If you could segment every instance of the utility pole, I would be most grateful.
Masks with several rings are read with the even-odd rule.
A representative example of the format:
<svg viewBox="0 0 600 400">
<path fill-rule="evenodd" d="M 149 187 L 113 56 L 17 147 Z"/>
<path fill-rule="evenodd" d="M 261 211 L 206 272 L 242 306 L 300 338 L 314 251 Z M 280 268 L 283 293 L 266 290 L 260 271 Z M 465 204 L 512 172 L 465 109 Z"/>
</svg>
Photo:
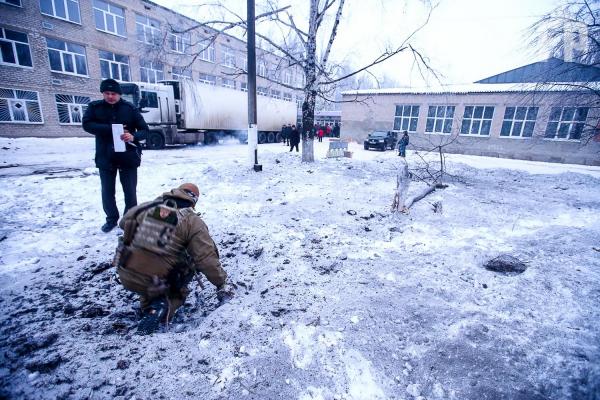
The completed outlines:
<svg viewBox="0 0 600 400">
<path fill-rule="evenodd" d="M 258 152 L 257 148 L 258 143 L 257 128 L 257 105 L 256 82 L 256 58 L 255 35 L 255 4 L 254 0 L 247 0 L 247 49 L 248 69 L 247 73 L 248 103 L 248 154 L 250 163 L 253 163 L 253 169 L 257 172 L 262 171 L 262 165 L 258 163 Z"/>
</svg>

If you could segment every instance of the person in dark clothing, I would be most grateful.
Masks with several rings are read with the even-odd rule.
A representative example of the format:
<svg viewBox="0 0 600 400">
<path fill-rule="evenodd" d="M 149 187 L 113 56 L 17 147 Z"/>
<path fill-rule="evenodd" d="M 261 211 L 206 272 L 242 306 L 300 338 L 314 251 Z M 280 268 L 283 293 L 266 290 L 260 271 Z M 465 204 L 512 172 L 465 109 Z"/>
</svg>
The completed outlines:
<svg viewBox="0 0 600 400">
<path fill-rule="evenodd" d="M 295 125 L 292 125 L 291 129 L 290 138 L 290 151 L 289 149 L 290 153 L 295 146 L 297 153 L 299 150 L 298 146 L 300 141 L 300 134 Z"/>
<path fill-rule="evenodd" d="M 340 137 L 340 127 L 338 123 L 336 122 L 334 125 L 332 132 L 333 132 L 333 137 Z"/>
<path fill-rule="evenodd" d="M 118 170 L 125 200 L 125 209 L 123 215 L 131 208 L 137 205 L 136 187 L 137 183 L 137 170 L 141 162 L 141 145 L 139 141 L 144 139 L 149 128 L 139 111 L 134 105 L 120 98 L 122 93 L 119 83 L 112 79 L 105 79 L 100 86 L 100 90 L 103 95 L 103 99 L 89 103 L 82 120 L 82 126 L 85 131 L 95 136 L 95 163 L 100 175 L 103 208 L 106 215 L 106 222 L 101 228 L 104 233 L 111 231 L 117 224 L 119 217 L 119 211 L 116 204 L 115 196 L 116 176 Z M 120 137 L 125 143 L 125 152 L 115 152 L 115 147 L 113 141 L 112 124 L 123 124 L 123 133 Z"/>
<path fill-rule="evenodd" d="M 283 124 L 281 129 L 280 134 L 281 137 L 284 145 L 286 145 L 287 136 L 288 134 L 287 125 Z"/>
<path fill-rule="evenodd" d="M 292 130 L 292 125 L 290 124 L 287 125 L 286 135 L 286 139 L 284 145 L 285 143 L 288 147 L 290 144 L 290 138 Z"/>
<path fill-rule="evenodd" d="M 405 157 L 406 157 L 406 147 L 408 146 L 409 142 L 409 136 L 406 130 L 404 133 L 402 137 L 398 143 L 398 152 L 399 150 L 398 156 Z"/>
</svg>

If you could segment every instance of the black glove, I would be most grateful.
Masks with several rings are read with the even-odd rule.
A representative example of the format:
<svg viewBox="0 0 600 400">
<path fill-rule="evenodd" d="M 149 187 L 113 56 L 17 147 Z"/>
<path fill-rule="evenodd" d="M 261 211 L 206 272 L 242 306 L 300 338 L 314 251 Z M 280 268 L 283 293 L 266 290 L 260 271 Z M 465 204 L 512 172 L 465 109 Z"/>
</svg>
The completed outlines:
<svg viewBox="0 0 600 400">
<path fill-rule="evenodd" d="M 225 283 L 217 288 L 217 297 L 218 301 L 222 304 L 227 302 L 233 298 L 235 293 L 234 292 L 234 288 L 229 284 Z"/>
</svg>

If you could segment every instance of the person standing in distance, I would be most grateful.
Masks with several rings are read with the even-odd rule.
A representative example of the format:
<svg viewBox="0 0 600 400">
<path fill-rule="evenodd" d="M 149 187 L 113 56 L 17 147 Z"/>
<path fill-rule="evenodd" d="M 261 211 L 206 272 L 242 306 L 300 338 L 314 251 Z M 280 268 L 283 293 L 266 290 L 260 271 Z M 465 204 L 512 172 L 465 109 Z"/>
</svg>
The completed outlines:
<svg viewBox="0 0 600 400">
<path fill-rule="evenodd" d="M 106 221 L 101 230 L 106 233 L 111 231 L 117 225 L 119 214 L 115 198 L 116 177 L 118 172 L 124 194 L 125 204 L 124 214 L 131 208 L 137 205 L 136 189 L 137 185 L 137 169 L 141 163 L 142 148 L 139 141 L 145 139 L 147 132 L 149 128 L 138 109 L 131 103 L 121 99 L 122 91 L 118 82 L 113 79 L 106 79 L 101 82 L 100 91 L 103 96 L 103 100 L 94 101 L 89 104 L 82 120 L 82 126 L 85 131 L 95 136 L 95 163 L 100 175 L 103 208 L 106 215 Z M 115 152 L 113 140 L 112 124 L 123 124 L 123 133 L 120 138 L 126 143 L 126 152 Z"/>
</svg>

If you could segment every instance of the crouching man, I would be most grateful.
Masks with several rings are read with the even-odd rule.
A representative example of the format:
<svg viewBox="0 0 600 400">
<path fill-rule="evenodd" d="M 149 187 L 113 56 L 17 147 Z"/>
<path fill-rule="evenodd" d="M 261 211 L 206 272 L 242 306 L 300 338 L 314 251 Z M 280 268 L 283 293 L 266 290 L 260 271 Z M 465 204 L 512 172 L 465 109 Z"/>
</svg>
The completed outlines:
<svg viewBox="0 0 600 400">
<path fill-rule="evenodd" d="M 118 224 L 124 230 L 123 241 L 117 249 L 114 262 L 122 284 L 127 289 L 139 294 L 143 315 L 138 327 L 138 334 L 151 334 L 157 330 L 161 322 L 168 322 L 183 303 L 189 293 L 188 285 L 197 272 L 202 272 L 211 283 L 217 287 L 217 295 L 220 302 L 233 296 L 233 289 L 226 283 L 227 275 L 221 265 L 217 248 L 209 233 L 207 226 L 194 209 L 200 193 L 196 185 L 186 183 L 165 193 L 154 201 L 141 204 L 130 209 Z"/>
</svg>

